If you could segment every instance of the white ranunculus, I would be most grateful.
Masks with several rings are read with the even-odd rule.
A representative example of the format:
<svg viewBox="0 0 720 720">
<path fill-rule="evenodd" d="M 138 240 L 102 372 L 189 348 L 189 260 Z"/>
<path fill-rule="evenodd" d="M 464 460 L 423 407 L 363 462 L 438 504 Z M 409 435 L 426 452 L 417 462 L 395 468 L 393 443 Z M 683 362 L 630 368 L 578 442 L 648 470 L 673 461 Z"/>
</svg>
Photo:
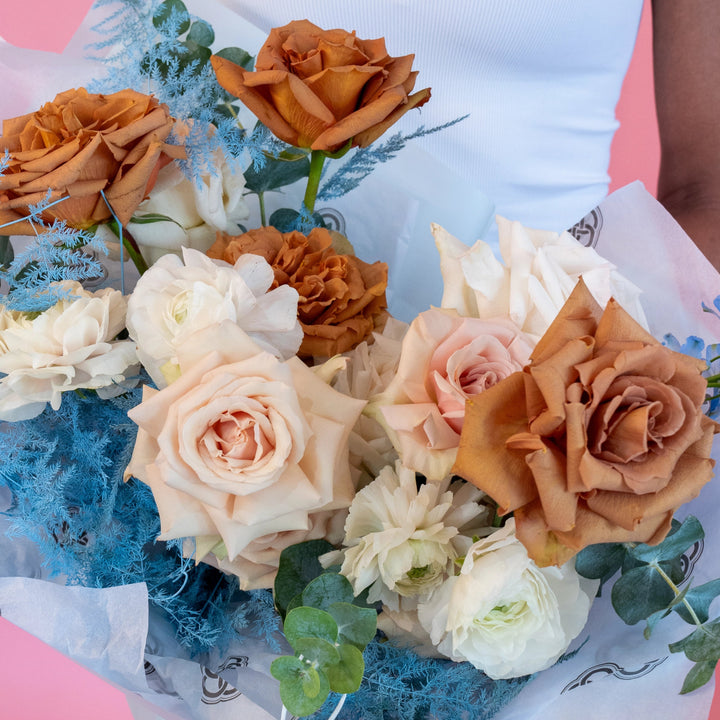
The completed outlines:
<svg viewBox="0 0 720 720">
<path fill-rule="evenodd" d="M 250 254 L 241 256 L 233 266 L 219 260 L 212 260 L 201 252 L 183 248 L 183 260 L 174 255 L 165 255 L 140 278 L 128 303 L 127 327 L 131 337 L 138 343 L 138 356 L 158 387 L 165 387 L 177 374 L 177 349 L 191 335 L 201 329 L 229 320 L 241 327 L 263 349 L 284 360 L 296 354 L 302 339 L 302 331 L 297 319 L 297 291 L 285 285 L 269 291 L 274 278 L 272 268 L 263 258 Z"/>
<path fill-rule="evenodd" d="M 560 567 L 538 568 L 528 557 L 524 546 L 516 539 L 514 522 L 511 518 L 505 527 L 472 545 L 466 555 L 460 575 L 448 578 L 431 597 L 418 605 L 418 618 L 440 652 L 455 661 L 468 661 L 494 679 L 519 677 L 546 669 L 556 661 L 585 625 L 598 582 L 584 580 L 575 572 L 573 560 Z"/>
<path fill-rule="evenodd" d="M 179 254 L 181 247 L 189 247 L 206 252 L 215 240 L 217 230 L 233 235 L 241 233 L 238 223 L 250 215 L 243 196 L 245 180 L 239 168 L 234 171 L 221 154 L 216 153 L 214 167 L 201 175 L 197 181 L 186 178 L 177 165 L 172 163 L 161 170 L 156 184 L 148 199 L 141 203 L 135 213 L 136 221 L 145 215 L 158 214 L 170 217 L 172 221 L 144 223 L 131 220 L 128 228 L 149 264 L 156 262 L 160 257 L 170 252 Z"/>
<path fill-rule="evenodd" d="M 593 248 L 583 246 L 568 232 L 560 233 L 530 229 L 498 216 L 499 245 L 504 265 L 496 259 L 488 244 L 479 240 L 470 249 L 437 225 L 433 225 L 433 232 L 440 257 L 444 283 L 442 307 L 455 309 L 462 315 L 487 319 L 497 317 L 508 317 L 525 332 L 538 337 L 544 334 L 581 276 L 598 302 L 604 307 L 613 296 L 633 318 L 647 329 L 647 322 L 639 300 L 640 290 L 618 272 L 614 265 L 601 257 Z"/>
<path fill-rule="evenodd" d="M 42 413 L 48 402 L 55 409 L 60 408 L 62 392 L 79 389 L 100 389 L 124 382 L 127 369 L 138 363 L 133 341 L 113 341 L 124 327 L 126 303 L 120 291 L 106 289 L 93 293 L 84 290 L 79 283 L 67 281 L 64 285 L 70 295 L 32 319 L 21 313 L 8 311 L 0 306 L 0 372 L 5 374 L 0 379 L 0 420 L 15 421 L 32 418 Z"/>
<path fill-rule="evenodd" d="M 390 466 L 383 468 L 376 480 L 358 493 L 352 503 L 345 526 L 344 555 L 341 571 L 351 582 L 356 595 L 369 587 L 369 602 L 381 601 L 395 611 L 402 606 L 404 610 L 413 607 L 416 600 L 429 594 L 453 572 L 454 562 L 470 547 L 471 541 L 465 529 L 471 522 L 477 527 L 487 524 L 487 518 L 482 517 L 486 509 L 477 502 L 483 494 L 470 484 L 458 483 L 449 490 L 449 482 L 424 484 L 418 490 L 414 472 L 404 467 L 398 462 L 394 469 Z"/>
</svg>

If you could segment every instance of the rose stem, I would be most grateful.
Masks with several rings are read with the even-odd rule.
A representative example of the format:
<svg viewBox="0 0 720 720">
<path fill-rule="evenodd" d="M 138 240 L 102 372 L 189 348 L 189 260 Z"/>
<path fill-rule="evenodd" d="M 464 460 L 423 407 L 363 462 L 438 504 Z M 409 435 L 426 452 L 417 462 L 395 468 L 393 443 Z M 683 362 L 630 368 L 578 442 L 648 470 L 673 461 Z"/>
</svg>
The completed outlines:
<svg viewBox="0 0 720 720">
<path fill-rule="evenodd" d="M 266 217 L 266 213 L 264 199 L 264 192 L 260 190 L 257 194 L 259 203 L 260 214 L 261 220 L 261 226 L 266 226 L 267 224 Z"/>
<path fill-rule="evenodd" d="M 122 241 L 123 245 L 138 271 L 141 275 L 148 270 L 148 266 L 135 240 L 126 228 L 122 235 Z"/>
<path fill-rule="evenodd" d="M 313 150 L 311 154 L 310 168 L 304 201 L 304 206 L 311 215 L 314 211 L 314 208 L 322 172 L 323 165 L 327 154 L 323 151 Z"/>
</svg>

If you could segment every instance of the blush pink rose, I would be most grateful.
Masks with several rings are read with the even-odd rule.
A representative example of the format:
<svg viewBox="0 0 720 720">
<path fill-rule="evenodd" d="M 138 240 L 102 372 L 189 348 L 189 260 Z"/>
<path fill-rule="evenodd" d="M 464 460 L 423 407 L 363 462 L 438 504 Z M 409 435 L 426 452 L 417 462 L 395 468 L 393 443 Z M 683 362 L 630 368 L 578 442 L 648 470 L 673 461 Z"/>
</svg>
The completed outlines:
<svg viewBox="0 0 720 720">
<path fill-rule="evenodd" d="M 430 481 L 439 481 L 449 474 L 456 454 L 464 419 L 465 401 L 522 368 L 527 363 L 532 347 L 531 340 L 511 322 L 505 319 L 485 320 L 463 317 L 451 310 L 432 309 L 420 314 L 413 322 L 404 339 L 397 374 L 369 411 L 383 424 L 406 466 L 425 475 Z"/>
</svg>

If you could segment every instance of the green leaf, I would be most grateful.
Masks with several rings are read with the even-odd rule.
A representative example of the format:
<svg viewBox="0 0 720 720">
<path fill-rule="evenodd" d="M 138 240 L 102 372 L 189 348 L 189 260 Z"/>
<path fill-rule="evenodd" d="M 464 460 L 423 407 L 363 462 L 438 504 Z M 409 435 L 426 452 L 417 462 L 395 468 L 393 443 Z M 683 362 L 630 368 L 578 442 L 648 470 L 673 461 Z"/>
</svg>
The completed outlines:
<svg viewBox="0 0 720 720">
<path fill-rule="evenodd" d="M 192 40 L 188 39 L 179 44 L 186 49 L 186 52 L 181 52 L 177 53 L 179 68 L 182 71 L 192 63 L 198 63 L 193 70 L 194 74 L 199 74 L 204 66 L 208 63 L 212 53 L 210 49 L 198 44 Z"/>
<path fill-rule="evenodd" d="M 704 537 L 704 531 L 699 521 L 693 516 L 688 516 L 676 531 L 668 535 L 664 541 L 655 546 L 640 544 L 629 550 L 630 554 L 639 560 L 649 563 L 667 561 L 678 558 L 690 547 L 696 542 Z"/>
<path fill-rule="evenodd" d="M 252 192 L 258 193 L 277 189 L 292 184 L 301 179 L 308 177 L 310 169 L 310 162 L 306 155 L 295 155 L 290 159 L 285 159 L 268 156 L 265 165 L 257 171 L 252 164 L 244 173 L 247 189 Z"/>
<path fill-rule="evenodd" d="M 191 24 L 187 39 L 191 40 L 201 46 L 209 48 L 212 44 L 214 42 L 215 36 L 212 26 L 204 20 L 196 20 Z"/>
<path fill-rule="evenodd" d="M 325 670 L 331 665 L 337 664 L 340 659 L 338 652 L 334 644 L 324 639 L 305 637 L 296 639 L 293 647 L 297 653 L 310 662 L 318 665 Z"/>
<path fill-rule="evenodd" d="M 246 51 L 237 47 L 228 47 L 222 49 L 215 53 L 215 55 L 228 60 L 248 70 L 252 70 L 253 62 L 253 57 Z"/>
<path fill-rule="evenodd" d="M 699 586 L 689 589 L 685 595 L 685 599 L 690 605 L 702 624 L 709 620 L 709 607 L 712 602 L 720 593 L 720 579 L 716 579 Z M 691 624 L 695 623 L 687 607 L 683 604 L 678 604 L 674 609 L 685 621 Z"/>
<path fill-rule="evenodd" d="M 283 704 L 293 715 L 300 716 L 310 715 L 320 708 L 327 698 L 330 691 L 330 686 L 326 675 L 295 657 L 284 656 L 274 660 L 271 666 L 271 674 L 280 681 L 280 694 Z"/>
<path fill-rule="evenodd" d="M 282 614 L 286 613 L 288 605 L 296 596 L 301 594 L 308 583 L 323 573 L 324 570 L 317 559 L 320 555 L 327 553 L 334 549 L 332 545 L 324 540 L 312 540 L 287 547 L 280 555 L 278 571 L 274 586 L 275 603 Z"/>
<path fill-rule="evenodd" d="M 624 622 L 632 625 L 648 617 L 655 612 L 662 609 L 666 609 L 675 597 L 675 593 L 655 569 L 646 565 L 631 570 L 621 576 L 614 584 L 611 595 L 613 607 Z"/>
<path fill-rule="evenodd" d="M 277 229 L 281 232 L 288 232 L 296 228 L 296 225 L 300 212 L 287 208 L 282 208 L 273 212 L 269 219 L 269 224 Z M 313 221 L 317 227 L 325 227 L 325 223 L 321 215 L 317 212 L 312 215 Z"/>
<path fill-rule="evenodd" d="M 646 618 L 647 625 L 643 633 L 646 640 L 650 639 L 652 633 L 655 627 L 659 621 L 671 613 L 671 609 L 663 609 L 665 610 L 660 610 L 652 614 Z"/>
<path fill-rule="evenodd" d="M 335 573 L 324 573 L 308 584 L 302 593 L 303 605 L 327 610 L 330 605 L 337 602 L 343 602 L 352 603 L 354 596 L 352 586 L 345 576 Z"/>
<path fill-rule="evenodd" d="M 14 251 L 9 236 L 4 235 L 0 235 L 0 266 L 7 266 L 14 260 Z"/>
<path fill-rule="evenodd" d="M 683 651 L 688 658 L 695 662 L 710 661 L 717 662 L 720 657 L 720 620 L 716 620 L 710 623 L 707 623 L 699 627 L 689 635 L 683 639 L 669 645 L 670 651 L 674 653 Z"/>
<path fill-rule="evenodd" d="M 190 24 L 190 18 L 186 7 L 182 0 L 164 0 L 157 9 L 153 17 L 153 23 L 156 28 L 160 28 L 170 17 L 173 11 L 181 17 L 181 23 L 179 27 L 179 36 L 188 31 Z"/>
<path fill-rule="evenodd" d="M 331 690 L 336 693 L 347 694 L 354 693 L 359 689 L 362 679 L 364 671 L 364 662 L 362 652 L 352 645 L 343 644 L 338 647 L 339 662 L 326 670 Z"/>
<path fill-rule="evenodd" d="M 355 605 L 343 602 L 331 604 L 327 609 L 337 624 L 338 628 L 338 641 L 351 644 L 363 650 L 374 637 L 377 629 L 377 613 L 374 609 L 359 607 Z"/>
<path fill-rule="evenodd" d="M 295 643 L 298 639 L 311 637 L 323 639 L 331 643 L 335 643 L 338 635 L 338 628 L 337 624 L 330 614 L 324 611 L 304 606 L 292 610 L 287 614 L 284 625 L 284 633 L 291 646 L 295 649 Z"/>
<path fill-rule="evenodd" d="M 687 694 L 697 689 L 708 682 L 712 677 L 714 673 L 716 665 L 716 661 L 703 661 L 695 664 L 688 673 L 683 684 L 680 694 Z"/>
<path fill-rule="evenodd" d="M 615 572 L 621 568 L 627 549 L 623 544 L 615 543 L 604 543 L 589 546 L 585 548 L 576 556 L 575 567 L 577 572 L 584 577 L 591 579 L 609 579 Z"/>
<path fill-rule="evenodd" d="M 137 224 L 151 224 L 161 222 L 171 222 L 181 227 L 183 226 L 172 218 L 168 216 L 158 213 L 148 213 L 148 214 L 131 217 L 130 222 Z"/>
</svg>

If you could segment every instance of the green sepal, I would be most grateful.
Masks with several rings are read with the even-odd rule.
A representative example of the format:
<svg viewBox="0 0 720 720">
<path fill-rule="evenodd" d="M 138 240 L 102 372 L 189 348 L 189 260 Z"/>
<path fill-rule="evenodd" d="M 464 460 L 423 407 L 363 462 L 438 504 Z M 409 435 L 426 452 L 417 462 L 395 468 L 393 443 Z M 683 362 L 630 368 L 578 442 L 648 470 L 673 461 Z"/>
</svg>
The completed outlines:
<svg viewBox="0 0 720 720">
<path fill-rule="evenodd" d="M 362 681 L 364 670 L 364 660 L 361 652 L 356 646 L 344 644 L 338 647 L 339 662 L 326 669 L 331 691 L 342 694 L 351 694 L 358 690 Z"/>
</svg>

